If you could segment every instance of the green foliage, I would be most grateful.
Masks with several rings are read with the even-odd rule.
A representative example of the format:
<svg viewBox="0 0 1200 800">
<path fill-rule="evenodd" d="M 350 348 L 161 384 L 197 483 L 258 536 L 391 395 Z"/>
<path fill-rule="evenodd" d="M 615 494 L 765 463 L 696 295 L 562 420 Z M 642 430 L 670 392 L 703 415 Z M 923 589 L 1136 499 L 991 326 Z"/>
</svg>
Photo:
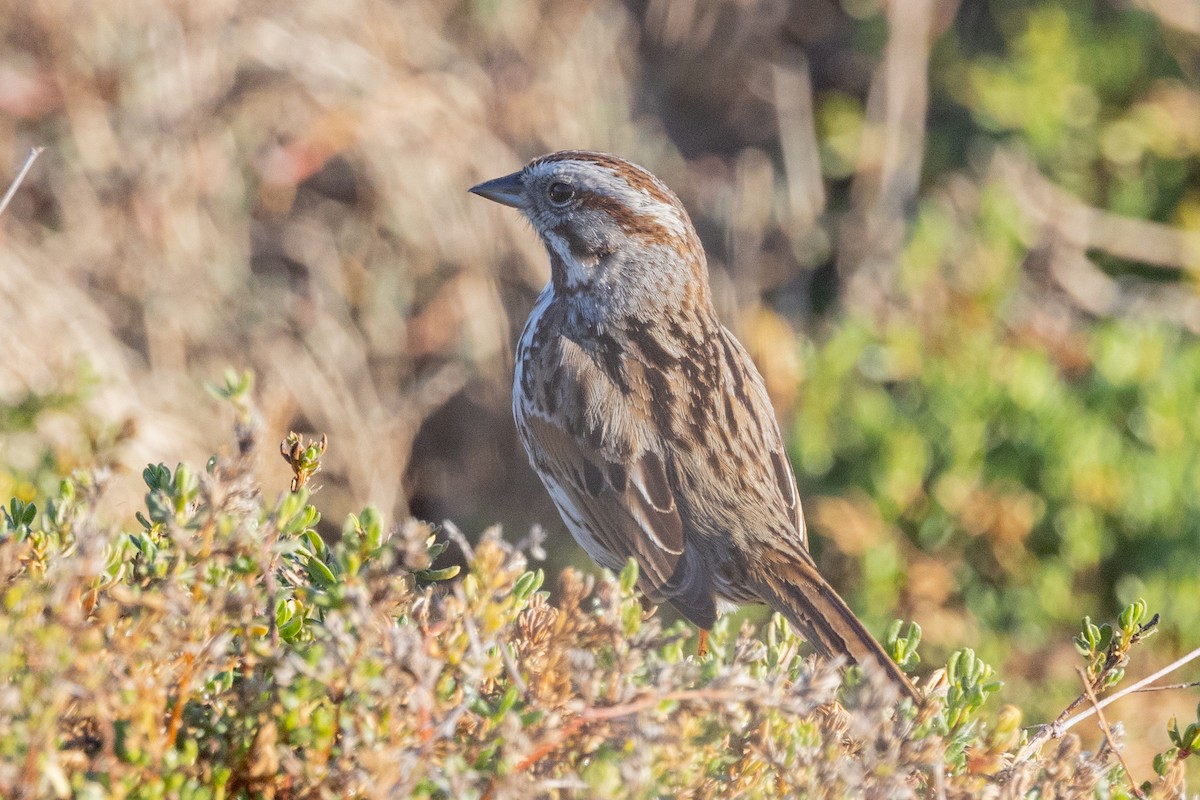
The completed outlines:
<svg viewBox="0 0 1200 800">
<path fill-rule="evenodd" d="M 252 394 L 254 386 L 254 373 L 250 370 L 244 370 L 240 373 L 231 368 L 226 368 L 223 377 L 223 384 L 210 383 L 206 387 L 209 393 L 217 399 L 228 402 L 237 411 L 239 419 L 248 417 L 252 408 Z"/>
<path fill-rule="evenodd" d="M 949 688 L 947 693 L 945 723 L 946 729 L 952 732 L 961 730 L 970 722 L 973 715 L 983 704 L 989 695 L 995 693 L 1002 685 L 1000 681 L 991 680 L 993 673 L 992 667 L 981 661 L 969 647 L 953 653 L 946 667 L 946 676 Z"/>
<path fill-rule="evenodd" d="M 896 313 L 883 328 L 847 318 L 819 345 L 808 346 L 793 440 L 794 460 L 809 494 L 818 548 L 826 536 L 837 544 L 841 526 L 822 525 L 823 496 L 843 498 L 862 527 L 878 532 L 861 565 L 872 595 L 861 607 L 896 609 L 909 560 L 897 557 L 901 541 L 942 564 L 941 583 L 915 602 L 944 604 L 952 616 L 964 609 L 987 633 L 980 649 L 997 659 L 1008 637 L 1019 634 L 1026 649 L 1042 646 L 1076 620 L 1079 608 L 1098 607 L 1111 614 L 1140 595 L 1172 621 L 1186 641 L 1200 640 L 1200 618 L 1189 612 L 1200 589 L 1193 556 L 1200 544 L 1200 416 L 1200 341 L 1165 325 L 1119 320 L 1101 322 L 1065 349 L 1009 327 L 1001 310 L 1010 297 L 989 287 L 1009 286 L 1011 279 L 975 274 L 975 287 L 949 304 L 931 304 L 929 297 L 945 296 L 946 269 L 952 280 L 959 251 L 977 253 L 971 265 L 994 263 L 998 276 L 1016 267 L 1017 257 L 1004 223 L 995 225 L 984 204 L 973 219 L 920 225 L 910 246 L 913 310 Z M 942 630 L 926 625 L 925 639 L 948 650 L 953 646 Z M 950 224 L 954 229 L 925 252 L 927 231 Z M 924 323 L 928 312 L 939 316 L 936 328 Z M 922 277 L 918 264 L 933 270 Z"/>
<path fill-rule="evenodd" d="M 1200 153 L 1200 140 L 1194 134 L 1194 119 L 1179 106 L 1189 91 L 1181 80 L 1187 62 L 1154 18 L 1143 12 L 1109 13 L 1098 0 L 1075 0 L 1066 4 L 1026 0 L 989 4 L 997 27 L 988 47 L 969 40 L 980 29 L 965 27 L 951 31 L 936 47 L 932 72 L 946 96 L 969 111 L 973 125 L 963 126 L 960 117 L 933 122 L 930 133 L 935 153 L 952 149 L 942 138 L 984 135 L 1019 142 L 1047 175 L 1091 204 L 1136 217 L 1169 221 L 1196 200 L 1188 197 L 1190 164 Z"/>
<path fill-rule="evenodd" d="M 1172 745 L 1169 749 L 1156 755 L 1153 761 L 1153 767 L 1158 779 L 1153 783 L 1147 781 L 1142 784 L 1142 790 L 1147 793 L 1153 792 L 1156 797 L 1182 797 L 1185 789 L 1185 762 L 1200 749 L 1200 706 L 1196 711 L 1197 722 L 1188 724 L 1184 730 L 1180 731 L 1177 719 L 1172 717 L 1168 726 L 1168 737 Z"/>
<path fill-rule="evenodd" d="M 1172 301 L 1189 303 L 1191 277 L 1200 255 L 1190 238 L 1200 229 L 1194 39 L 1180 38 L 1166 15 L 1089 0 L 1018 0 L 967 5 L 933 45 L 921 191 L 916 194 L 882 312 L 855 315 L 853 295 L 841 298 L 849 313 L 820 322 L 803 344 L 791 449 L 822 564 L 856 573 L 833 580 L 879 630 L 896 611 L 922 622 L 924 650 L 936 663 L 967 643 L 1006 677 L 1030 716 L 1054 716 L 1080 689 L 1060 651 L 1086 609 L 1119 619 L 1112 629 L 1086 621 L 1078 641 L 1097 692 L 1122 680 L 1124 653 L 1147 619 L 1129 620 L 1149 607 L 1162 610 L 1167 634 L 1151 645 L 1169 651 L 1200 639 L 1200 573 L 1194 568 L 1200 535 L 1200 346 L 1191 317 L 1186 327 L 1165 310 Z M 835 181 L 861 174 L 862 142 L 872 135 L 865 100 L 838 87 L 816 94 L 816 113 L 824 174 Z M 1101 313 L 1074 298 L 1093 271 L 1055 274 L 1060 246 L 1095 264 L 1120 300 Z M 1040 211 L 1029 188 L 1006 172 L 1015 164 L 1066 191 Z M 1146 231 L 1157 231 L 1180 245 L 1177 257 L 1155 262 Z M 833 184 L 832 204 L 852 208 L 856 199 Z M 883 47 L 878 36 L 856 41 L 874 59 Z M 1132 222 L 1121 247 L 1108 220 Z M 1096 214 L 1086 225 L 1058 202 Z M 862 13 L 881 24 L 882 6 L 871 4 Z"/>
<path fill-rule="evenodd" d="M 148 490 L 134 530 L 111 530 L 94 517 L 79 475 L 36 504 L 15 500 L 4 510 L 0 554 L 0 678 L 13 700 L 0 707 L 0 794 L 31 786 L 44 794 L 133 797 L 373 796 L 384 786 L 391 795 L 435 798 L 555 794 L 564 786 L 586 786 L 593 795 L 643 797 L 705 793 L 751 797 L 895 794 L 929 787 L 939 771 L 951 796 L 967 796 L 996 779 L 1018 743 L 1019 713 L 984 714 L 985 699 L 999 687 L 990 669 L 969 650 L 956 652 L 924 707 L 893 707 L 889 689 L 857 678 L 843 688 L 837 672 L 813 664 L 783 618 L 773 616 L 763 636 L 724 617 L 711 632 L 712 655 L 699 661 L 688 652 L 689 626 L 645 616 L 631 561 L 618 578 L 562 573 L 553 607 L 542 587 L 546 575 L 491 531 L 468 556 L 467 570 L 436 567 L 446 541 L 418 522 L 390 529 L 372 507 L 347 518 L 335 542 L 316 532 L 321 517 L 305 487 L 268 502 L 246 474 L 243 460 L 214 459 L 204 472 L 151 464 L 142 476 Z M 1087 775 L 1081 786 L 1106 786 L 1103 762 L 1073 752 L 1019 765 L 1021 779 L 1046 790 L 1060 774 Z M 919 626 L 894 624 L 887 644 L 909 667 L 918 663 Z"/>
<path fill-rule="evenodd" d="M 1115 686 L 1123 678 L 1130 648 L 1138 642 L 1156 633 L 1159 619 L 1157 614 L 1142 625 L 1142 620 L 1146 618 L 1147 606 L 1144 600 L 1140 599 L 1122 609 L 1118 619 L 1118 628 L 1115 634 L 1111 624 L 1095 625 L 1088 616 L 1083 619 L 1080 634 L 1074 638 L 1075 647 L 1087 663 L 1085 674 L 1097 691 Z"/>
<path fill-rule="evenodd" d="M 920 662 L 920 656 L 917 649 L 921 639 L 922 631 L 920 626 L 915 622 L 910 622 L 907 633 L 903 636 L 899 635 L 904 624 L 902 620 L 894 620 L 887 632 L 884 641 L 885 647 L 893 659 L 905 672 L 911 672 Z"/>
<path fill-rule="evenodd" d="M 1007 705 L 989 714 L 986 700 L 1000 688 L 990 665 L 965 648 L 925 681 L 929 699 L 919 707 L 896 698 L 856 668 L 845 675 L 813 663 L 783 617 L 773 616 L 762 633 L 723 616 L 712 631 L 708 658 L 694 658 L 687 624 L 664 625 L 643 608 L 632 559 L 616 578 L 561 574 L 552 606 L 542 570 L 528 570 L 524 556 L 490 531 L 467 556 L 467 568 L 439 564 L 448 540 L 420 522 L 390 529 L 373 507 L 348 516 L 335 538 L 320 535 L 321 516 L 306 485 L 269 500 L 247 472 L 254 412 L 247 399 L 238 412 L 236 458 L 211 458 L 203 471 L 152 463 L 141 472 L 146 491 L 132 529 L 108 527 L 96 513 L 97 484 L 85 471 L 61 480 L 53 495 L 11 500 L 0 512 L 0 678 L 12 701 L 0 706 L 0 795 L 31 786 L 46 794 L 131 797 L 256 797 L 297 791 L 315 796 L 370 796 L 377 791 L 416 797 L 543 795 L 574 785 L 601 796 L 838 796 L 928 791 L 940 780 L 950 797 L 972 797 L 990 785 L 1016 780 L 1042 794 L 1095 791 L 1120 793 L 1124 775 L 1109 766 L 1110 753 L 1083 755 L 1072 746 L 1010 764 L 1022 742 L 1020 710 Z M 1122 610 L 1115 628 L 1085 620 L 1076 644 L 1105 686 L 1156 623 L 1141 600 Z M 895 621 L 884 638 L 887 649 L 909 671 L 921 663 L 922 626 Z M 1197 733 L 1173 726 L 1157 787 L 1177 779 Z M 290 436 L 283 448 L 304 458 L 312 445 Z"/>
</svg>

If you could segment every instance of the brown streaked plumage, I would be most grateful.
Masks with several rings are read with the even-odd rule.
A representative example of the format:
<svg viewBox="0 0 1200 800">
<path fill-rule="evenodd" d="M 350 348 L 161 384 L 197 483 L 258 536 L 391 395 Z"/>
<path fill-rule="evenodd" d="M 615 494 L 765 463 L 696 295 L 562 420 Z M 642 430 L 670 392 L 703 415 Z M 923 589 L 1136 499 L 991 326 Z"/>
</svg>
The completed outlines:
<svg viewBox="0 0 1200 800">
<path fill-rule="evenodd" d="M 631 556 L 640 564 L 639 588 L 652 602 L 669 602 L 704 632 L 715 623 L 718 601 L 765 603 L 783 614 L 822 655 L 876 664 L 904 695 L 918 700 L 916 689 L 821 575 L 808 551 L 805 524 L 793 474 L 762 379 L 741 344 L 719 323 L 710 299 L 705 255 L 689 218 L 676 196 L 651 173 L 612 155 L 565 150 L 535 159 L 519 172 L 473 187 L 472 192 L 523 211 L 543 240 L 551 261 L 551 281 L 541 294 L 520 338 L 514 379 L 513 412 L 527 452 L 573 535 L 599 565 L 618 571 Z"/>
</svg>

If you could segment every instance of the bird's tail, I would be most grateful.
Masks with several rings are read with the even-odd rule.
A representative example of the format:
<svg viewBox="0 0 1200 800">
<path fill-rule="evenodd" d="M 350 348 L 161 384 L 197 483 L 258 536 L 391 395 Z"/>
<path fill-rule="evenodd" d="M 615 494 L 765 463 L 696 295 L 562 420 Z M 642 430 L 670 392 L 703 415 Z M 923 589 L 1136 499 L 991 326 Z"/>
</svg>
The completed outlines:
<svg viewBox="0 0 1200 800">
<path fill-rule="evenodd" d="M 759 595 L 775 610 L 784 616 L 814 648 L 824 658 L 846 657 L 855 664 L 871 663 L 876 666 L 901 693 L 920 704 L 920 696 L 913 684 L 826 580 L 818 573 L 814 562 L 808 558 L 776 565 L 758 584 Z"/>
</svg>

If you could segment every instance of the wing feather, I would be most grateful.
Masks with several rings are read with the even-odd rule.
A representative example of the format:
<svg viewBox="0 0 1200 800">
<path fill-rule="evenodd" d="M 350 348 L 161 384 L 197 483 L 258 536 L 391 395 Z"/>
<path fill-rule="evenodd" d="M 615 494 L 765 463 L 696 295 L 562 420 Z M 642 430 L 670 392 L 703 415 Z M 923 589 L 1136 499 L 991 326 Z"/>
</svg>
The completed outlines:
<svg viewBox="0 0 1200 800">
<path fill-rule="evenodd" d="M 611 462 L 548 419 L 535 415 L 526 419 L 529 432 L 541 446 L 557 491 L 551 491 L 574 535 L 598 562 L 616 570 L 631 556 L 639 563 L 641 590 L 655 602 L 669 601 L 691 620 L 707 628 L 715 620 L 715 603 L 711 586 L 701 563 L 686 547 L 684 527 L 665 462 L 652 452 L 643 452 L 626 464 Z M 592 552 L 589 544 L 602 548 L 602 552 Z"/>
</svg>

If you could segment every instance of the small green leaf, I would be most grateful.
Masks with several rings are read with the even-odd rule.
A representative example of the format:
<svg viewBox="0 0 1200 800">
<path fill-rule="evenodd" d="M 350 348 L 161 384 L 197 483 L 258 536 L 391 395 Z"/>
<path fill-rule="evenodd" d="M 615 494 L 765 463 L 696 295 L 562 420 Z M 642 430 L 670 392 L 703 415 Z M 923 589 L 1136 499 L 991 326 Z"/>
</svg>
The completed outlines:
<svg viewBox="0 0 1200 800">
<path fill-rule="evenodd" d="M 1160 777 L 1164 776 L 1171 763 L 1177 760 L 1178 752 L 1174 747 L 1165 752 L 1155 755 L 1153 762 L 1153 767 L 1156 774 Z"/>
<path fill-rule="evenodd" d="M 164 464 L 160 463 L 156 465 L 148 465 L 143 471 L 143 479 L 149 489 L 153 490 L 166 488 L 169 484 L 171 478 L 169 469 Z"/>
<path fill-rule="evenodd" d="M 359 516 L 359 524 L 363 532 L 363 543 L 366 550 L 371 551 L 379 549 L 383 543 L 383 522 L 381 514 L 376 508 L 369 506 L 364 508 Z"/>
<path fill-rule="evenodd" d="M 492 716 L 493 721 L 499 722 L 513 707 L 519 696 L 519 692 L 515 686 L 510 685 L 500 701 L 495 711 Z"/>
<path fill-rule="evenodd" d="M 310 578 L 315 582 L 324 587 L 329 587 L 337 584 L 337 578 L 325 563 L 316 557 L 310 557 L 306 563 L 306 569 Z"/>
<path fill-rule="evenodd" d="M 619 576 L 619 584 L 623 592 L 627 594 L 632 592 L 637 583 L 638 577 L 638 563 L 631 557 L 627 561 Z"/>
<path fill-rule="evenodd" d="M 544 572 L 540 567 L 537 571 L 524 573 L 516 582 L 513 589 L 513 594 L 514 598 L 521 602 L 526 601 L 532 594 L 540 588 L 544 580 Z"/>
<path fill-rule="evenodd" d="M 417 578 L 426 582 L 434 582 L 451 579 L 459 574 L 460 570 L 460 565 L 452 565 L 446 568 L 421 570 L 414 573 Z"/>
<path fill-rule="evenodd" d="M 323 559 L 328 551 L 325 542 L 315 530 L 308 528 L 303 531 L 302 537 L 308 544 L 308 549 L 315 555 Z"/>
</svg>

